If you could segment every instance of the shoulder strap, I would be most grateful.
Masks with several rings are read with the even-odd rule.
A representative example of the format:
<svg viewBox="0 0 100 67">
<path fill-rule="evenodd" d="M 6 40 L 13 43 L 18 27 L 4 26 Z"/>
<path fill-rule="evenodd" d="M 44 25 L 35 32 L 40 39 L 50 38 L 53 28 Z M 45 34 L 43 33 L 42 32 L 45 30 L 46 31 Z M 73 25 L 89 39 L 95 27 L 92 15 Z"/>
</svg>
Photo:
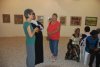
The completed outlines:
<svg viewBox="0 0 100 67">
<path fill-rule="evenodd" d="M 86 45 L 86 41 L 87 37 L 85 37 L 85 38 L 81 40 L 80 45 L 81 46 Z"/>
</svg>

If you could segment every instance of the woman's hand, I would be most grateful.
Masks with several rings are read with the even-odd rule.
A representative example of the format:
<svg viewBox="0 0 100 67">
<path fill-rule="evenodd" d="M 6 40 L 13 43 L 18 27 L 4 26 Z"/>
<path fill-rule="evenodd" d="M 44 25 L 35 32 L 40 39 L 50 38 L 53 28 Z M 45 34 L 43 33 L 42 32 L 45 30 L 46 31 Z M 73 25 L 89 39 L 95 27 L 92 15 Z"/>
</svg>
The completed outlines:
<svg viewBox="0 0 100 67">
<path fill-rule="evenodd" d="M 39 32 L 39 28 L 37 26 L 34 30 L 35 32 Z"/>
</svg>

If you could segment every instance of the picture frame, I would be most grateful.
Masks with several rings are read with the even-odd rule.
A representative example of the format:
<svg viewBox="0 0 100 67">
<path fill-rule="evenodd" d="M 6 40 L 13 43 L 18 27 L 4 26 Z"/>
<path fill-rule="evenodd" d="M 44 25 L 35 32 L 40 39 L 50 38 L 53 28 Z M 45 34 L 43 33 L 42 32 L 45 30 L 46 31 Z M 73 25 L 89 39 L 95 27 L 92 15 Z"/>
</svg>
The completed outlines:
<svg viewBox="0 0 100 67">
<path fill-rule="evenodd" d="M 85 20 L 85 25 L 92 26 L 97 26 L 97 23 L 98 17 L 86 17 Z"/>
<path fill-rule="evenodd" d="M 79 16 L 71 16 L 70 20 L 71 18 L 70 23 L 70 25 L 73 26 L 81 26 L 81 22 L 82 18 Z"/>
<path fill-rule="evenodd" d="M 37 18 L 37 22 L 38 21 L 43 24 L 44 22 L 44 16 L 39 16 L 38 14 Z"/>
<path fill-rule="evenodd" d="M 23 24 L 23 15 L 19 15 L 17 14 L 15 15 L 14 16 L 14 20 L 15 24 Z"/>
<path fill-rule="evenodd" d="M 10 14 L 2 14 L 3 19 L 3 23 L 10 23 Z"/>
<path fill-rule="evenodd" d="M 61 16 L 60 18 L 60 22 L 62 25 L 66 25 L 66 16 Z"/>
</svg>

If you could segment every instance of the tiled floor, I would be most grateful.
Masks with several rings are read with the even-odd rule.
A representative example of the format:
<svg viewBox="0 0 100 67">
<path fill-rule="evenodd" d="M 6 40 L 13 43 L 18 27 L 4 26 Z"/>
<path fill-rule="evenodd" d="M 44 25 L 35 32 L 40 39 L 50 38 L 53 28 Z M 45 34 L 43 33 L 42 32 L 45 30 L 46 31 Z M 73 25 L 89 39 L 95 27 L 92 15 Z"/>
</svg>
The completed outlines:
<svg viewBox="0 0 100 67">
<path fill-rule="evenodd" d="M 11 37 L 9 38 L 0 38 L 0 67 L 26 67 L 26 61 L 25 63 L 26 56 L 26 52 L 25 47 L 26 49 L 25 44 L 25 38 L 21 37 Z M 59 44 L 59 52 L 57 61 L 53 63 L 52 61 L 51 63 L 51 57 L 50 59 L 51 55 L 49 48 L 48 42 L 44 37 L 44 63 L 37 65 L 35 66 L 38 67 L 87 67 L 85 66 L 80 62 L 78 64 L 76 61 L 66 60 L 64 60 L 65 54 L 67 50 L 66 45 L 68 41 L 68 38 L 61 38 Z"/>
</svg>

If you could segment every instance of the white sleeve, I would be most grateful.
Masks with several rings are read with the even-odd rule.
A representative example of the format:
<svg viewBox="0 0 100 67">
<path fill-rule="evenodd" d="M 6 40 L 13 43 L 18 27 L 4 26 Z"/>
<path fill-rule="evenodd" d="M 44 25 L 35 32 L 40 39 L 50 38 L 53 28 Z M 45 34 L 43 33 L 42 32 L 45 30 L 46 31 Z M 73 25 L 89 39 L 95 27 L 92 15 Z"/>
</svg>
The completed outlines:
<svg viewBox="0 0 100 67">
<path fill-rule="evenodd" d="M 74 40 L 74 36 L 73 37 L 72 35 L 71 40 Z"/>
<path fill-rule="evenodd" d="M 40 25 L 39 25 L 42 32 L 44 28 Z"/>
</svg>

